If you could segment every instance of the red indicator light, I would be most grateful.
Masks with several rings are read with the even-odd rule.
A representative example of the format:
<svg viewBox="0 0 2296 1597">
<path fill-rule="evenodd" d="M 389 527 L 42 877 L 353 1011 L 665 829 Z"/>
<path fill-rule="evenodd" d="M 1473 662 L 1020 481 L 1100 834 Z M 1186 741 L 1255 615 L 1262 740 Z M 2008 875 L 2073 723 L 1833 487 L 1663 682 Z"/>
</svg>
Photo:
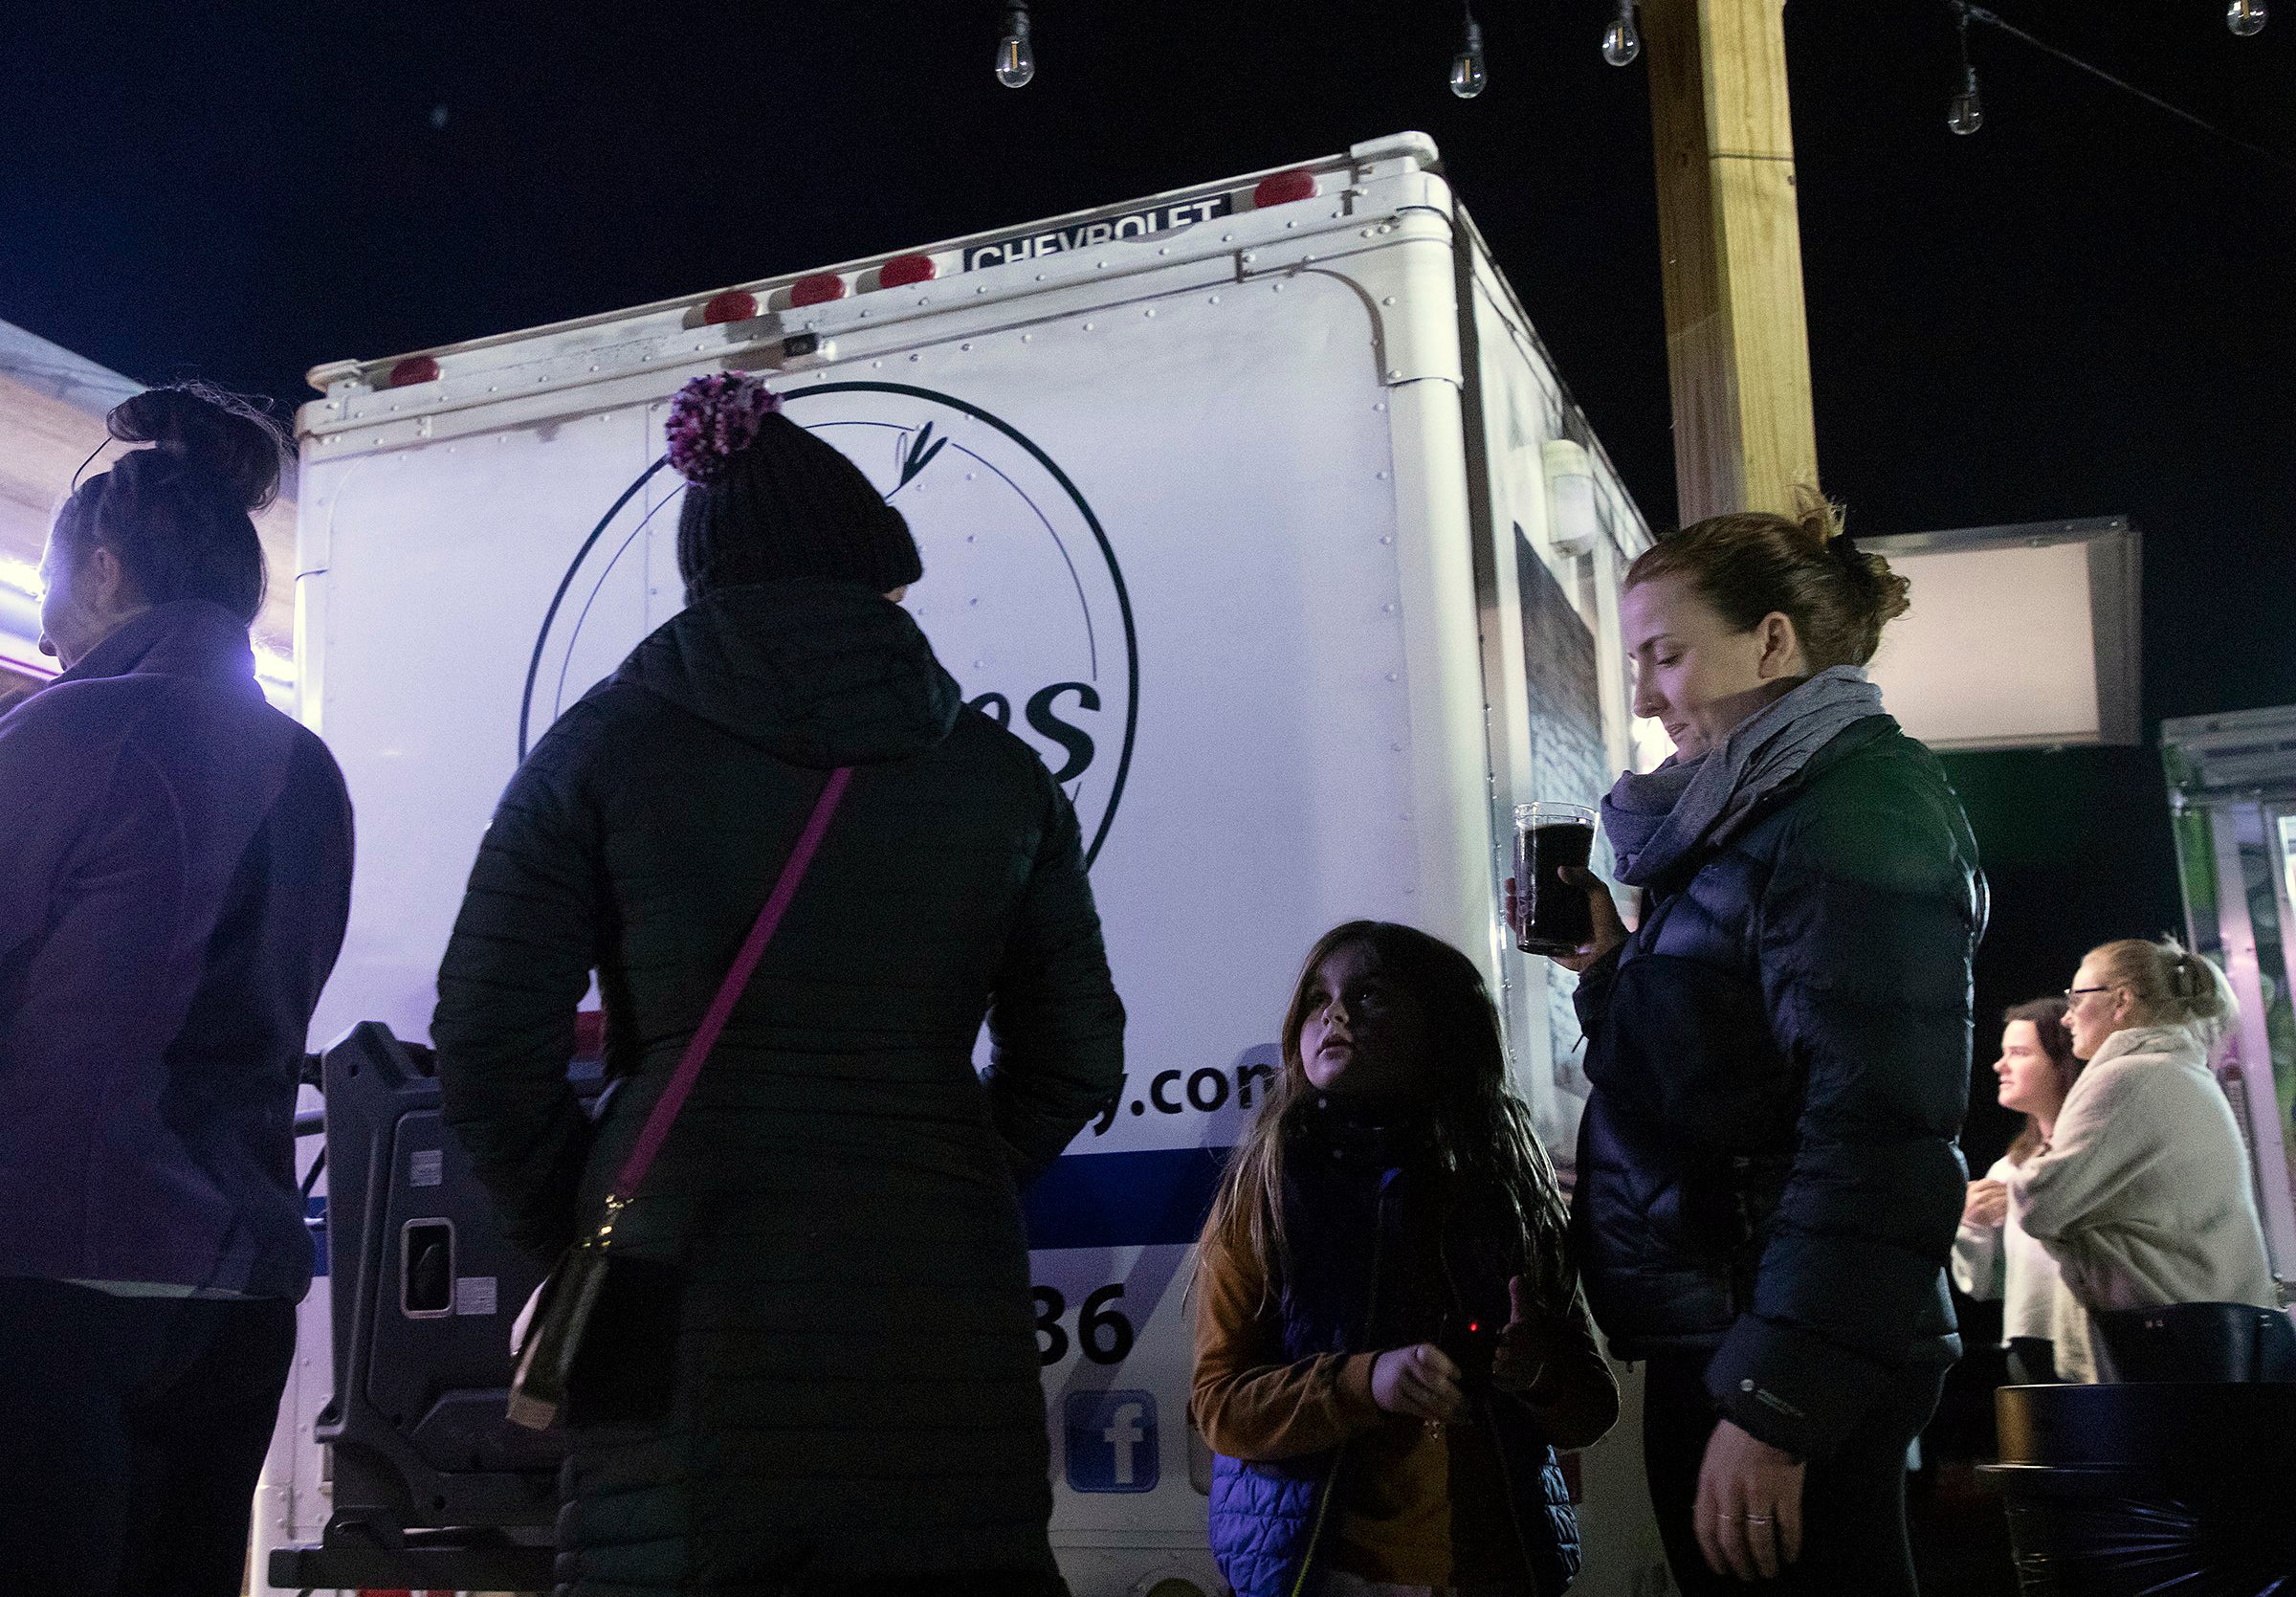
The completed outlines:
<svg viewBox="0 0 2296 1597">
<path fill-rule="evenodd" d="M 894 257 L 883 264 L 878 277 L 882 287 L 895 287 L 932 280 L 937 277 L 938 265 L 930 255 L 914 255 Z"/>
<path fill-rule="evenodd" d="M 727 290 L 715 296 L 705 302 L 702 313 L 704 325 L 721 324 L 750 320 L 759 314 L 759 306 L 756 295 L 742 290 Z"/>
<path fill-rule="evenodd" d="M 437 380 L 442 372 L 435 357 L 419 356 L 401 360 L 392 366 L 386 380 L 385 388 L 395 388 Z"/>
<path fill-rule="evenodd" d="M 1479 1321 L 1470 1320 L 1468 1326 L 1468 1330 L 1470 1335 L 1478 1334 L 1480 1329 Z"/>
<path fill-rule="evenodd" d="M 821 274 L 798 279 L 790 289 L 790 303 L 794 308 L 837 300 L 845 296 L 848 289 L 844 279 L 836 274 Z"/>
<path fill-rule="evenodd" d="M 1263 209 L 1315 197 L 1318 191 L 1317 180 L 1313 172 L 1301 169 L 1272 175 L 1261 181 L 1253 190 L 1254 209 Z"/>
</svg>

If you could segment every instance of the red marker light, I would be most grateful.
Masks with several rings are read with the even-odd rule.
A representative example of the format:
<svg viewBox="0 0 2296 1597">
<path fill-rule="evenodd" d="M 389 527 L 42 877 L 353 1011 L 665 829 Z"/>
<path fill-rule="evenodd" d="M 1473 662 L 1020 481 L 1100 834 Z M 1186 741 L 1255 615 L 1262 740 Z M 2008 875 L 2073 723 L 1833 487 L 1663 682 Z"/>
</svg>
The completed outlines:
<svg viewBox="0 0 2296 1597">
<path fill-rule="evenodd" d="M 1263 209 L 1315 197 L 1318 191 L 1317 180 L 1313 172 L 1301 168 L 1272 175 L 1261 181 L 1253 191 L 1254 209 Z"/>
<path fill-rule="evenodd" d="M 705 325 L 720 324 L 751 320 L 759 314 L 757 296 L 744 290 L 726 290 L 711 298 L 703 306 L 702 319 Z"/>
<path fill-rule="evenodd" d="M 1468 1330 L 1470 1335 L 1478 1334 L 1480 1329 L 1479 1322 L 1470 1320 L 1468 1325 Z"/>
<path fill-rule="evenodd" d="M 929 255 L 913 255 L 894 257 L 883 265 L 879 274 L 880 285 L 886 287 L 898 287 L 934 279 L 938 273 L 937 264 Z"/>
<path fill-rule="evenodd" d="M 386 380 L 385 388 L 395 388 L 437 380 L 442 372 L 436 358 L 420 356 L 401 360 L 392 366 Z"/>
<path fill-rule="evenodd" d="M 844 279 L 836 274 L 820 274 L 798 279 L 790 289 L 790 303 L 794 308 L 841 299 L 848 290 Z"/>
</svg>

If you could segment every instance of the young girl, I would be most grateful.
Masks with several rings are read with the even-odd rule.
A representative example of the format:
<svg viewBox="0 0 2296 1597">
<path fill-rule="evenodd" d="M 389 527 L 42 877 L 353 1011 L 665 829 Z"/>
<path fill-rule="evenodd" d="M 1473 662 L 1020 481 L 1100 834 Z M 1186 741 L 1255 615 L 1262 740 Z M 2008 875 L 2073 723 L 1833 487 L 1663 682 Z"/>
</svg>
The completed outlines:
<svg viewBox="0 0 2296 1597">
<path fill-rule="evenodd" d="M 1508 1093 L 1497 1020 L 1475 965 L 1449 944 L 1402 925 L 1353 920 L 1323 936 L 1309 956 L 1282 1028 L 1283 1071 L 1229 1163 L 1202 1240 L 1198 1263 L 1193 1416 L 1217 1455 L 1210 1514 L 1213 1547 L 1237 1597 L 1393 1597 L 1433 1591 L 1497 1597 L 1553 1597 L 1577 1573 L 1578 1533 L 1554 1450 L 1588 1446 L 1616 1421 L 1619 1395 L 1578 1294 L 1556 1177 L 1522 1104 Z"/>
</svg>

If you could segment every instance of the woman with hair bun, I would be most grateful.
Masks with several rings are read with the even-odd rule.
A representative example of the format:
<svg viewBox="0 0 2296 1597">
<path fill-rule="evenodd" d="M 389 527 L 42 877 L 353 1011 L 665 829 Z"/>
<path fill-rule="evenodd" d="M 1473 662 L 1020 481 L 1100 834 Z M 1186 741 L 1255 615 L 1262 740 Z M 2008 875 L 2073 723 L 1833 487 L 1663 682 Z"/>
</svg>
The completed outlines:
<svg viewBox="0 0 2296 1597">
<path fill-rule="evenodd" d="M 2047 1142 L 2008 1180 L 2010 1215 L 2057 1258 L 2062 1277 L 2060 1371 L 2076 1380 L 2104 1379 L 2091 1316 L 2102 1312 L 2197 1302 L 2278 1306 L 2239 1126 L 2208 1063 L 2209 1046 L 2238 1016 L 2237 998 L 2217 965 L 2165 938 L 2108 942 L 2084 958 L 2065 995 L 2072 1052 L 2087 1064 L 2061 1109 Z"/>
<path fill-rule="evenodd" d="M 2003 1300 L 2003 1346 L 2013 1385 L 2054 1383 L 2060 1379 L 2055 1348 L 2066 1336 L 2057 1322 L 2062 1297 L 2055 1259 L 2008 1212 L 2008 1182 L 2049 1140 L 2064 1104 L 2083 1067 L 2064 1026 L 2065 999 L 2053 996 L 2015 1006 L 2005 1013 L 2000 1055 L 1994 1067 L 2000 1106 L 2022 1113 L 2026 1124 L 1984 1179 L 1972 1181 L 1954 1249 L 1954 1282 L 1973 1298 Z"/>
<path fill-rule="evenodd" d="M 344 934 L 351 864 L 351 813 L 340 771 L 319 738 L 268 704 L 255 679 L 249 632 L 266 590 L 263 551 L 250 515 L 277 492 L 280 434 L 245 401 L 182 385 L 140 393 L 109 412 L 110 438 L 138 448 L 77 487 L 57 512 L 43 558 L 42 647 L 66 668 L 58 680 L 0 717 L 0 1591 L 147 1592 L 221 1597 L 240 1590 L 254 1491 L 293 1353 L 294 1305 L 308 1289 L 314 1253 L 295 1176 L 293 1119 L 306 1030 Z"/>
<path fill-rule="evenodd" d="M 1594 1315 L 1619 1357 L 1647 1361 L 1643 1413 L 1648 1485 L 1676 1582 L 1686 1593 L 1732 1590 L 1758 1575 L 1792 1592 L 1913 1593 L 1904 1509 L 1904 1455 L 1932 1412 L 1958 1344 L 1944 1272 L 1963 1207 L 1966 1173 L 1954 1142 L 1969 1087 L 1972 957 L 1986 899 L 1967 819 L 1934 758 L 1898 729 L 1865 673 L 1886 623 L 1907 608 L 1905 581 L 1841 534 L 1830 507 L 1813 499 L 1798 518 L 1752 513 L 1709 519 L 1661 540 L 1630 566 L 1620 607 L 1639 715 L 1659 719 L 1677 748 L 1653 773 L 1623 775 L 1602 807 L 1621 878 L 1645 892 L 1645 909 L 1630 936 L 1603 886 L 1586 874 L 1598 933 L 1574 959 L 1592 1093 L 1582 1122 L 1573 1216 Z"/>
</svg>

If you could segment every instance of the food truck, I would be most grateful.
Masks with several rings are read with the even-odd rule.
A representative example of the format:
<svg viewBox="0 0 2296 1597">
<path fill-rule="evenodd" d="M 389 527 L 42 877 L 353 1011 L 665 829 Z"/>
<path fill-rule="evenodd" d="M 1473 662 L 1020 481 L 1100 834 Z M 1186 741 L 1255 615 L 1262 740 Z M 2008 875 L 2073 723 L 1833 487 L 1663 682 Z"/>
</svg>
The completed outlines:
<svg viewBox="0 0 2296 1597">
<path fill-rule="evenodd" d="M 730 367 L 764 375 L 795 420 L 843 451 L 910 521 L 926 569 L 905 601 L 969 700 L 1029 742 L 1075 804 L 1129 1029 L 1125 1086 L 1026 1197 L 1055 1495 L 1051 1541 L 1078 1597 L 1224 1591 L 1205 1541 L 1210 1455 L 1187 1420 L 1191 1251 L 1221 1163 L 1275 1069 L 1281 1009 L 1308 945 L 1334 923 L 1361 916 L 1412 922 L 1467 949 L 1499 999 L 1513 1078 L 1566 1174 L 1585 1087 L 1568 974 L 1515 948 L 1504 914 L 1518 804 L 1597 800 L 1622 767 L 1653 764 L 1667 745 L 1634 720 L 1614 614 L 1621 574 L 1650 534 L 1423 136 L 1403 133 L 1325 158 L 932 245 L 427 351 L 320 366 L 302 413 L 296 634 L 301 715 L 335 749 L 359 813 L 360 848 L 349 937 L 314 1031 L 327 1051 L 328 1168 L 312 1186 L 331 1249 L 258 1507 L 258 1568 L 290 1586 L 508 1586 L 512 1550 L 546 1543 L 553 1495 L 548 1461 L 498 1433 L 511 1322 L 536 1273 L 491 1239 L 425 1073 L 435 973 L 478 841 L 507 778 L 550 722 L 684 602 L 674 556 L 679 478 L 657 470 L 667 401 L 690 377 Z M 1641 1484 L 1633 1371 L 1623 1370 L 1628 1412 L 1612 1437 L 1569 1463 L 1586 1501 L 1583 1593 L 1639 1597 L 1669 1590 Z"/>
</svg>

